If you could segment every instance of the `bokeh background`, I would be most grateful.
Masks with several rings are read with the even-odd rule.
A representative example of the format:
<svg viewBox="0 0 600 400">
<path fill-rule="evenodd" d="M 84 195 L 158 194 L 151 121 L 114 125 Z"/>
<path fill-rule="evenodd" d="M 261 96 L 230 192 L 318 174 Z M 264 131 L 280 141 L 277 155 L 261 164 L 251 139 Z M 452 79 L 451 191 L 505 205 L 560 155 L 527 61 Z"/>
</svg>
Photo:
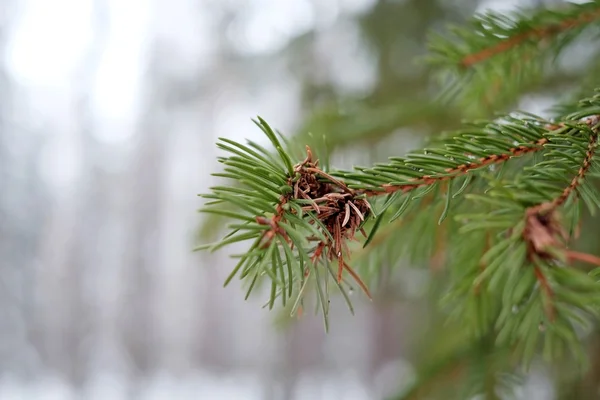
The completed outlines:
<svg viewBox="0 0 600 400">
<path fill-rule="evenodd" d="M 1 0 L 0 5 L 0 399 L 376 399 L 398 393 L 415 379 L 414 361 L 419 359 L 418 340 L 432 326 L 427 299 L 429 276 L 426 269 L 409 268 L 383 277 L 371 304 L 355 293 L 356 316 L 351 316 L 340 299 L 332 303 L 331 332 L 325 335 L 321 318 L 309 314 L 297 321 L 261 308 L 264 299 L 259 294 L 244 302 L 240 284 L 221 287 L 233 264 L 226 251 L 211 255 L 191 252 L 200 239 L 219 232 L 219 222 L 206 223 L 196 212 L 203 202 L 196 196 L 218 181 L 209 174 L 217 169 L 216 137 L 265 141 L 250 119 L 258 114 L 287 135 L 328 135 L 332 164 L 341 167 L 370 163 L 415 147 L 428 135 L 457 125 L 463 115 L 455 110 L 420 107 L 436 95 L 428 66 L 414 62 L 426 53 L 427 33 L 451 22 L 460 23 L 476 12 L 560 1 L 307 0 Z M 520 388 L 523 398 L 552 399 L 552 389 L 543 374 L 533 373 Z M 539 112 L 552 102 L 543 90 L 533 91 L 519 101 L 522 108 Z"/>
</svg>

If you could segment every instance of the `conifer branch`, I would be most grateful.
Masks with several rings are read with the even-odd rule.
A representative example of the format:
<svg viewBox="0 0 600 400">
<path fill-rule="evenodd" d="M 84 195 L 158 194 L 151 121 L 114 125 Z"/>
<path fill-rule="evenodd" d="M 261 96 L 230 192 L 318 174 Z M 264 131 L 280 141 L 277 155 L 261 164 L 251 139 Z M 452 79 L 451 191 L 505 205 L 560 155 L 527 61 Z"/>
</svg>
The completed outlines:
<svg viewBox="0 0 600 400">
<path fill-rule="evenodd" d="M 596 6 L 564 20 L 546 24 L 543 23 L 538 26 L 533 26 L 523 32 L 504 38 L 498 36 L 498 42 L 485 47 L 464 56 L 460 63 L 464 68 L 469 68 L 476 64 L 487 60 L 501 53 L 509 51 L 513 48 L 522 44 L 527 41 L 534 40 L 540 45 L 547 43 L 550 37 L 595 21 L 600 19 L 600 9 Z"/>
<path fill-rule="evenodd" d="M 589 127 L 590 131 L 587 149 L 577 173 L 559 195 L 553 199 L 528 208 L 526 212 L 526 222 L 523 235 L 528 247 L 528 259 L 533 264 L 536 277 L 545 296 L 545 307 L 548 318 L 552 323 L 555 319 L 556 311 L 553 303 L 554 294 L 546 276 L 536 261 L 543 259 L 554 259 L 557 251 L 565 251 L 568 264 L 571 260 L 591 261 L 600 267 L 599 259 L 595 256 L 572 252 L 565 247 L 569 238 L 557 219 L 556 214 L 558 208 L 564 205 L 568 198 L 574 194 L 583 181 L 592 164 L 598 139 L 598 128 L 600 128 L 600 116 L 592 116 L 585 119 L 584 123 Z"/>
<path fill-rule="evenodd" d="M 494 164 L 505 162 L 512 158 L 521 156 L 542 150 L 544 144 L 548 143 L 548 138 L 541 138 L 526 145 L 521 145 L 509 149 L 506 153 L 492 154 L 487 156 L 481 157 L 476 161 L 470 161 L 457 166 L 445 169 L 444 174 L 436 175 L 424 175 L 418 178 L 414 178 L 409 181 L 411 183 L 401 184 L 383 184 L 380 188 L 363 191 L 368 196 L 373 196 L 384 195 L 399 192 L 405 193 L 419 188 L 428 186 L 437 183 L 453 179 L 459 176 L 464 175 L 471 171 L 488 167 Z"/>
<path fill-rule="evenodd" d="M 220 242 L 200 247 L 215 250 L 225 245 L 254 238 L 255 242 L 248 254 L 244 256 L 228 280 L 240 271 L 242 277 L 251 276 L 250 271 L 255 269 L 253 282 L 264 273 L 272 278 L 275 297 L 286 292 L 288 297 L 292 295 L 294 275 L 291 265 L 298 259 L 302 281 L 311 277 L 311 270 L 318 265 L 333 262 L 337 264 L 336 283 L 341 286 L 345 270 L 370 299 L 369 289 L 347 262 L 350 252 L 348 242 L 354 240 L 358 230 L 367 236 L 363 226 L 374 213 L 365 197 L 405 193 L 453 179 L 459 176 L 486 169 L 492 165 L 544 149 L 551 141 L 550 137 L 561 137 L 571 128 L 565 124 L 552 125 L 541 119 L 524 115 L 505 117 L 497 122 L 476 125 L 438 143 L 439 147 L 411 153 L 405 158 L 392 158 L 390 163 L 378 165 L 370 169 L 357 168 L 357 172 L 336 171 L 329 173 L 322 170 L 308 147 L 306 159 L 294 166 L 264 120 L 258 123 L 279 150 L 281 161 L 276 160 L 266 151 L 252 144 L 253 149 L 228 140 L 220 147 L 236 155 L 221 159 L 228 173 L 216 175 L 234 179 L 256 191 L 219 187 L 212 188 L 215 193 L 203 196 L 214 200 L 203 211 L 240 219 L 245 223 L 231 225 L 234 230 Z M 233 204 L 252 215 L 245 215 L 222 209 L 223 202 Z M 267 268 L 267 263 L 276 263 L 273 271 Z M 377 230 L 375 226 L 370 233 L 371 238 Z M 256 174 L 255 183 L 249 170 Z M 402 203 L 408 204 L 411 199 L 407 197 Z M 277 202 L 271 204 L 278 192 Z M 283 286 L 277 293 L 276 286 Z M 266 171 L 259 170 L 264 164 Z M 304 231 L 301 238 L 298 231 Z M 315 246 L 304 244 L 313 242 Z"/>
<path fill-rule="evenodd" d="M 549 256 L 546 252 L 548 248 L 557 248 L 564 247 L 569 239 L 557 220 L 555 215 L 559 207 L 563 206 L 570 196 L 574 195 L 584 180 L 587 172 L 590 170 L 598 141 L 598 130 L 600 127 L 600 116 L 595 115 L 587 118 L 583 121 L 589 129 L 589 136 L 587 149 L 575 176 L 571 180 L 567 186 L 561 191 L 559 195 L 548 201 L 529 207 L 526 211 L 526 223 L 524 235 L 529 247 L 530 259 L 532 259 L 534 254 L 541 258 Z M 560 243 L 558 238 L 562 239 L 564 243 Z"/>
<path fill-rule="evenodd" d="M 433 35 L 430 44 L 431 56 L 427 59 L 434 65 L 442 67 L 440 76 L 444 89 L 441 98 L 449 101 L 460 96 L 463 109 L 479 114 L 483 111 L 487 113 L 499 110 L 514 102 L 524 91 L 539 88 L 548 76 L 544 73 L 576 37 L 588 28 L 600 26 L 600 3 L 592 1 L 584 4 L 569 4 L 553 9 L 535 9 L 516 12 L 509 15 L 490 12 L 475 17 L 470 25 L 463 27 L 452 27 L 449 33 Z"/>
<path fill-rule="evenodd" d="M 591 166 L 598 139 L 597 129 L 600 122 L 600 117 L 596 116 L 586 118 L 585 122 L 591 130 L 589 141 L 586 153 L 581 165 L 578 171 L 569 184 L 558 197 L 549 202 L 544 203 L 532 208 L 533 212 L 552 212 L 565 203 L 569 196 L 573 194 L 584 178 Z"/>
<path fill-rule="evenodd" d="M 490 121 L 472 124 L 428 144 L 426 148 L 370 166 L 344 171 L 322 166 L 307 145 L 305 158 L 292 156 L 269 125 L 260 118 L 256 122 L 276 150 L 272 152 L 249 140 L 245 145 L 221 138 L 218 146 L 229 154 L 219 158 L 225 171 L 214 175 L 235 181 L 233 185 L 213 187 L 204 197 L 209 200 L 200 211 L 230 218 L 229 231 L 220 241 L 198 247 L 214 251 L 234 243 L 250 241 L 249 250 L 234 257 L 240 259 L 224 284 L 237 277 L 248 283 L 247 296 L 265 281 L 270 284 L 269 309 L 278 300 L 294 314 L 302 312 L 306 295 L 312 289 L 317 308 L 321 310 L 327 330 L 331 281 L 339 289 L 353 313 L 348 294 L 356 284 L 371 299 L 368 287 L 351 265 L 352 245 L 360 232 L 364 236 L 363 247 L 375 243 L 395 248 L 394 259 L 405 256 L 397 250 L 404 245 L 410 254 L 427 254 L 424 262 L 443 264 L 450 277 L 444 301 L 451 317 L 462 319 L 475 337 L 497 338 L 497 343 L 517 351 L 528 363 L 539 348 L 538 340 L 544 335 L 543 351 L 551 356 L 577 339 L 578 328 L 600 312 L 600 290 L 595 278 L 571 266 L 576 261 L 599 265 L 600 257 L 574 251 L 569 248 L 581 216 L 580 209 L 584 204 L 593 215 L 600 207 L 600 194 L 589 178 L 600 176 L 596 153 L 600 123 L 600 96 L 582 100 L 554 122 L 524 113 L 513 113 Z M 467 82 L 476 102 L 487 102 L 481 92 L 507 97 L 520 92 L 523 82 L 541 75 L 549 55 L 555 56 L 586 27 L 600 21 L 600 3 L 594 2 L 554 11 L 544 10 L 527 16 L 515 14 L 512 19 L 491 13 L 477 18 L 475 30 L 456 30 L 458 40 L 443 38 L 432 44 L 438 62 L 454 73 L 460 84 Z M 390 224 L 385 237 L 376 238 L 379 227 L 408 213 L 401 224 Z M 408 244 L 397 242 L 402 232 L 414 237 Z M 370 259 L 375 274 L 383 264 Z M 499 171 L 503 165 L 509 165 L 508 178 Z M 570 220 L 571 230 L 566 229 L 565 219 Z"/>
<path fill-rule="evenodd" d="M 572 260 L 598 262 L 598 257 L 571 251 L 568 247 L 571 237 L 563 226 L 558 209 L 563 208 L 567 212 L 577 209 L 577 200 L 582 199 L 592 211 L 600 205 L 598 192 L 590 184 L 588 175 L 594 166 L 594 158 L 600 119 L 596 99 L 590 103 L 582 102 L 586 107 L 548 128 L 556 129 L 562 127 L 569 129 L 558 135 L 549 132 L 544 152 L 545 160 L 525 169 L 515 182 L 492 188 L 487 197 L 469 196 L 475 203 L 494 204 L 494 211 L 481 214 L 471 213 L 455 216 L 464 223 L 462 231 L 491 233 L 497 238 L 481 259 L 487 268 L 476 273 L 478 267 L 474 262 L 471 271 L 477 275 L 473 282 L 474 287 L 480 288 L 479 295 L 501 299 L 499 314 L 495 318 L 498 331 L 498 343 L 515 344 L 528 363 L 537 348 L 536 344 L 541 331 L 545 336 L 544 351 L 553 352 L 554 343 L 575 341 L 576 324 L 582 320 L 573 318 L 575 310 L 596 317 L 600 301 L 600 290 L 593 278 L 578 270 L 570 267 Z M 466 306 L 476 300 L 460 286 L 451 291 L 453 299 L 463 297 Z M 457 312 L 465 313 L 464 307 Z"/>
<path fill-rule="evenodd" d="M 205 197 L 211 200 L 202 211 L 237 219 L 239 223 L 229 225 L 231 232 L 218 242 L 200 248 L 215 250 L 229 244 L 247 240 L 254 241 L 248 252 L 238 256 L 240 260 L 228 278 L 226 284 L 236 275 L 250 280 L 247 296 L 265 277 L 271 280 L 269 309 L 279 297 L 284 305 L 293 300 L 292 313 L 301 312 L 308 285 L 314 286 L 326 326 L 329 307 L 328 280 L 332 278 L 352 310 L 347 291 L 352 288 L 344 275 L 356 283 L 370 299 L 369 289 L 348 261 L 353 251 L 349 246 L 359 231 L 368 237 L 366 244 L 373 238 L 389 206 L 402 203 L 390 220 L 394 220 L 421 197 L 435 202 L 440 196 L 430 192 L 434 185 L 446 192 L 446 198 L 455 197 L 474 185 L 467 178 L 462 189 L 451 192 L 453 185 L 437 183 L 450 182 L 459 177 L 491 172 L 491 166 L 541 151 L 547 158 L 517 176 L 514 183 L 499 185 L 485 195 L 466 193 L 469 213 L 455 216 L 464 234 L 482 232 L 486 244 L 469 256 L 471 286 L 455 283 L 456 293 L 448 298 L 448 305 L 465 300 L 465 307 L 475 307 L 483 313 L 473 319 L 477 336 L 490 333 L 490 324 L 496 323 L 500 342 L 518 343 L 527 358 L 531 356 L 541 323 L 556 340 L 569 340 L 574 329 L 570 315 L 572 307 L 593 314 L 600 298 L 595 281 L 575 270 L 555 266 L 575 261 L 598 261 L 598 257 L 570 251 L 567 247 L 569 239 L 558 217 L 558 208 L 567 206 L 580 197 L 589 206 L 600 205 L 586 179 L 593 166 L 597 141 L 599 98 L 585 100 L 582 110 L 554 123 L 527 114 L 513 114 L 491 122 L 481 123 L 432 143 L 427 149 L 392 158 L 389 163 L 348 171 L 324 171 L 310 148 L 306 147 L 306 158 L 294 165 L 275 136 L 267 134 L 278 152 L 279 158 L 252 142 L 247 146 L 223 139 L 219 146 L 233 155 L 221 158 L 227 172 L 215 175 L 233 179 L 246 188 L 216 186 Z M 382 195 L 388 196 L 384 206 L 376 215 L 367 199 L 377 200 Z M 414 213 L 397 229 L 410 231 Z M 267 133 L 273 132 L 261 118 L 258 125 Z M 442 243 L 445 253 L 458 246 Z M 365 230 L 375 216 L 375 221 L 368 236 Z M 462 307 L 454 307 L 454 314 L 464 314 Z M 453 210 L 445 201 L 444 215 Z M 457 260 L 452 254 L 444 254 L 446 260 Z M 419 218 L 420 223 L 430 223 L 431 218 Z M 584 301 L 576 291 L 588 293 Z M 227 203 L 235 207 L 230 210 L 223 208 Z M 513 314 L 514 307 L 524 311 Z"/>
</svg>

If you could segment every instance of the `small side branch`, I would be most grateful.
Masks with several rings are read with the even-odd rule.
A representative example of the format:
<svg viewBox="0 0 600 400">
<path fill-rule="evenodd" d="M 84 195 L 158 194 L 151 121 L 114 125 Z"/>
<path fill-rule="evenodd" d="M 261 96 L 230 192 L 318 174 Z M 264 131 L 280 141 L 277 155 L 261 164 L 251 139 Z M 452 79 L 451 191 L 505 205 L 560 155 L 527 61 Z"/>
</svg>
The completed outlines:
<svg viewBox="0 0 600 400">
<path fill-rule="evenodd" d="M 595 131 L 590 137 L 590 139 L 585 157 L 579 169 L 577 174 L 563 191 L 560 196 L 553 200 L 549 206 L 551 209 L 555 209 L 564 204 L 571 194 L 575 192 L 577 188 L 583 180 L 591 165 L 592 159 L 594 155 L 598 139 L 597 133 Z M 588 124 L 597 125 L 599 117 L 594 117 L 596 118 L 588 120 Z"/>
<path fill-rule="evenodd" d="M 475 65 L 493 57 L 499 54 L 507 52 L 525 42 L 531 40 L 536 40 L 541 43 L 546 39 L 564 32 L 594 21 L 600 18 L 600 8 L 565 20 L 561 22 L 545 26 L 536 27 L 511 37 L 504 39 L 492 46 L 480 50 L 466 56 L 462 59 L 461 64 L 464 68 L 469 68 Z"/>
<path fill-rule="evenodd" d="M 552 200 L 552 201 L 540 204 L 529 209 L 529 213 L 548 213 L 552 212 L 564 204 L 571 195 L 571 194 L 575 193 L 578 187 L 584 179 L 586 174 L 590 168 L 597 144 L 598 140 L 597 125 L 600 124 L 600 116 L 594 116 L 586 119 L 585 122 L 593 131 L 590 135 L 588 146 L 585 156 L 577 173 L 572 179 L 570 183 L 559 196 Z"/>
<path fill-rule="evenodd" d="M 410 183 L 398 185 L 386 184 L 382 185 L 383 191 L 373 190 L 368 190 L 364 192 L 369 196 L 386 195 L 400 191 L 404 193 L 414 190 L 421 187 L 429 186 L 438 182 L 447 181 L 466 174 L 470 171 L 487 167 L 491 165 L 506 162 L 512 158 L 542 150 L 544 144 L 548 143 L 548 138 L 541 138 L 528 146 L 522 145 L 509 149 L 508 153 L 498 154 L 494 154 L 480 158 L 476 161 L 459 165 L 445 170 L 446 174 L 437 176 L 431 175 L 425 175 L 421 177 L 413 179 L 414 183 Z"/>
<path fill-rule="evenodd" d="M 562 252 L 567 262 L 570 263 L 577 260 L 600 265 L 600 259 L 594 256 L 572 251 L 567 248 L 569 237 L 558 221 L 557 209 L 564 204 L 571 195 L 575 193 L 583 181 L 590 168 L 597 144 L 598 138 L 597 128 L 600 123 L 600 115 L 586 118 L 585 122 L 591 129 L 587 150 L 576 175 L 572 179 L 567 187 L 555 199 L 528 208 L 525 215 L 526 221 L 523 237 L 527 245 L 528 260 L 533 264 L 536 278 L 544 295 L 544 304 L 547 315 L 550 321 L 554 320 L 556 312 L 552 301 L 553 292 L 547 278 L 538 264 L 538 260 L 546 260 L 551 261 L 557 259 L 557 252 Z"/>
</svg>

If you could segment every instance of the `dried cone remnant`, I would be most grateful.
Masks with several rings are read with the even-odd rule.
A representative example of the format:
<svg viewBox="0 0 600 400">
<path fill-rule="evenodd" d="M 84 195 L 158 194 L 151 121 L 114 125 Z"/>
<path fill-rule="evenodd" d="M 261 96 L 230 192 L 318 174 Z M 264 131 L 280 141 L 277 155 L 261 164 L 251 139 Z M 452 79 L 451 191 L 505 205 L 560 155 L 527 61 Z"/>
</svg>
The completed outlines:
<svg viewBox="0 0 600 400">
<path fill-rule="evenodd" d="M 558 221 L 556 210 L 549 210 L 539 206 L 528 208 L 526 215 L 526 223 L 523 236 L 527 244 L 528 258 L 532 263 L 534 259 L 549 260 L 556 259 L 556 255 L 552 255 L 552 249 L 556 252 L 563 252 L 567 262 L 571 263 L 575 261 L 579 261 L 600 266 L 600 258 L 592 255 L 575 251 L 568 249 L 569 237 Z"/>
<path fill-rule="evenodd" d="M 330 261 L 338 260 L 337 280 L 341 283 L 343 271 L 346 270 L 359 285 L 367 296 L 371 297 L 367 287 L 356 273 L 344 260 L 344 255 L 349 254 L 347 240 L 355 240 L 356 231 L 361 230 L 363 234 L 366 233 L 359 227 L 371 210 L 366 198 L 358 198 L 358 193 L 348 187 L 342 182 L 321 170 L 318 165 L 318 160 L 313 161 L 312 152 L 307 145 L 307 156 L 304 161 L 296 165 L 294 170 L 298 174 L 298 178 L 293 185 L 293 198 L 298 199 L 305 199 L 311 203 L 302 209 L 308 212 L 314 211 L 316 217 L 328 231 L 331 237 L 325 235 L 327 240 L 319 242 L 312 256 L 312 260 L 315 265 L 322 257 L 326 257 Z"/>
<path fill-rule="evenodd" d="M 532 207 L 527 210 L 526 215 L 526 223 L 523 235 L 527 244 L 528 256 L 531 261 L 536 256 L 542 259 L 553 259 L 554 257 L 547 251 L 550 249 L 564 248 L 568 240 L 568 236 L 556 218 L 556 214 L 553 210 L 546 212 L 542 209 L 538 207 Z"/>
<path fill-rule="evenodd" d="M 263 246 L 268 246 L 274 236 L 279 233 L 289 241 L 282 228 L 277 225 L 284 217 L 284 205 L 292 199 L 305 200 L 309 203 L 301 208 L 306 212 L 313 212 L 316 219 L 322 223 L 328 233 L 324 233 L 325 241 L 315 237 L 308 238 L 318 242 L 311 255 L 312 262 L 316 265 L 324 256 L 330 261 L 338 261 L 337 281 L 341 283 L 344 270 L 348 272 L 370 299 L 371 297 L 368 289 L 357 274 L 344 259 L 349 253 L 347 245 L 348 240 L 356 240 L 355 236 L 357 231 L 367 236 L 360 226 L 371 211 L 370 206 L 366 199 L 360 197 L 360 193 L 349 188 L 342 182 L 320 169 L 318 160 L 313 160 L 311 149 L 307 146 L 307 158 L 293 168 L 297 176 L 289 179 L 288 183 L 293 191 L 281 197 L 277 210 L 271 220 L 261 217 L 259 223 L 272 226 L 263 236 Z M 310 219 L 309 223 L 316 225 L 315 220 Z"/>
<path fill-rule="evenodd" d="M 551 250 L 563 252 L 567 262 L 571 263 L 575 261 L 579 261 L 600 266 L 600 258 L 592 255 L 575 251 L 568 249 L 568 245 L 570 239 L 566 231 L 564 230 L 557 217 L 557 212 L 554 210 L 547 211 L 539 207 L 532 207 L 527 210 L 525 229 L 523 233 L 527 246 L 528 259 L 532 261 L 536 258 L 544 260 L 551 260 L 556 259 L 556 256 L 551 254 Z"/>
</svg>

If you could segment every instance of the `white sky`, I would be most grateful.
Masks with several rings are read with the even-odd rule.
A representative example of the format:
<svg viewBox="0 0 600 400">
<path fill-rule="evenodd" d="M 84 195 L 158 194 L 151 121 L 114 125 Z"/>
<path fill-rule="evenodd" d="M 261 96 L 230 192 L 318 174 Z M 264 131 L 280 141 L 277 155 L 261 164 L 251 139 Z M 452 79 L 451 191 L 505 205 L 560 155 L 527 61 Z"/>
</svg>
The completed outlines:
<svg viewBox="0 0 600 400">
<path fill-rule="evenodd" d="M 11 39 L 8 45 L 6 59 L 8 71 L 22 89 L 27 115 L 34 115 L 36 119 L 52 137 L 48 137 L 40 161 L 40 171 L 49 184 L 60 191 L 72 188 L 80 176 L 82 156 L 77 127 L 73 125 L 73 103 L 81 91 L 89 94 L 95 125 L 94 133 L 97 140 L 117 146 L 132 137 L 137 113 L 141 74 L 144 63 L 145 42 L 150 36 L 149 28 L 152 0 L 104 0 L 108 10 L 106 32 L 94 32 L 94 0 L 25 0 L 18 3 L 19 13 L 13 18 Z M 97 35 L 104 35 L 105 48 L 91 82 L 82 81 L 80 77 L 87 53 L 98 39 Z"/>
<path fill-rule="evenodd" d="M 20 3 L 20 17 L 13 32 L 13 38 L 10 43 L 7 60 L 9 68 L 13 74 L 21 83 L 34 86 L 42 86 L 59 87 L 63 86 L 76 65 L 80 54 L 84 51 L 91 39 L 92 35 L 90 20 L 91 12 L 91 2 L 84 0 L 57 0 L 50 2 L 42 0 L 27 0 Z"/>
<path fill-rule="evenodd" d="M 95 137 L 101 142 L 115 146 L 125 145 L 134 134 L 140 96 L 140 85 L 145 63 L 147 45 L 156 36 L 169 43 L 173 54 L 172 73 L 186 75 L 190 69 L 201 72 L 210 62 L 215 41 L 210 16 L 198 7 L 209 7 L 214 0 L 195 1 L 143 0 L 103 0 L 108 10 L 108 33 L 96 32 L 94 0 L 19 0 L 19 14 L 13 18 L 11 39 L 6 60 L 9 72 L 24 90 L 28 110 L 52 137 L 48 141 L 41 159 L 40 170 L 50 185 L 60 190 L 73 187 L 78 181 L 82 161 L 77 127 L 74 123 L 72 104 L 79 92 L 86 91 L 91 97 Z M 334 21 L 339 12 L 360 13 L 372 6 L 375 0 L 333 0 L 325 5 L 304 0 L 231 0 L 228 6 L 243 9 L 243 17 L 233 23 L 227 34 L 248 54 L 263 54 L 278 50 L 292 38 L 316 26 L 323 26 Z M 249 120 L 257 114 L 283 116 L 282 111 L 291 108 L 279 100 L 293 101 L 293 92 L 274 102 L 266 98 L 258 104 L 238 89 L 236 98 L 227 98 L 223 112 L 228 116 L 224 125 L 218 122 L 217 136 L 242 135 L 252 137 L 252 131 L 258 135 Z M 98 39 L 98 35 L 106 35 L 104 51 L 92 82 L 82 82 L 79 77 L 86 54 Z"/>
<path fill-rule="evenodd" d="M 103 34 L 93 31 L 93 0 L 25 0 L 20 3 L 20 16 L 15 23 L 12 38 L 9 45 L 7 59 L 8 67 L 15 80 L 34 93 L 42 91 L 52 93 L 58 101 L 64 101 L 81 82 L 77 82 L 75 76 L 96 34 Z M 148 37 L 148 25 L 150 14 L 150 0 L 106 0 L 109 10 L 109 31 L 105 51 L 91 90 L 95 114 L 103 121 L 115 121 L 127 124 L 135 109 L 139 87 L 139 80 L 145 41 Z M 109 130 L 99 130 L 100 140 L 117 141 L 121 139 Z M 121 130 L 120 135 L 128 131 Z"/>
</svg>

